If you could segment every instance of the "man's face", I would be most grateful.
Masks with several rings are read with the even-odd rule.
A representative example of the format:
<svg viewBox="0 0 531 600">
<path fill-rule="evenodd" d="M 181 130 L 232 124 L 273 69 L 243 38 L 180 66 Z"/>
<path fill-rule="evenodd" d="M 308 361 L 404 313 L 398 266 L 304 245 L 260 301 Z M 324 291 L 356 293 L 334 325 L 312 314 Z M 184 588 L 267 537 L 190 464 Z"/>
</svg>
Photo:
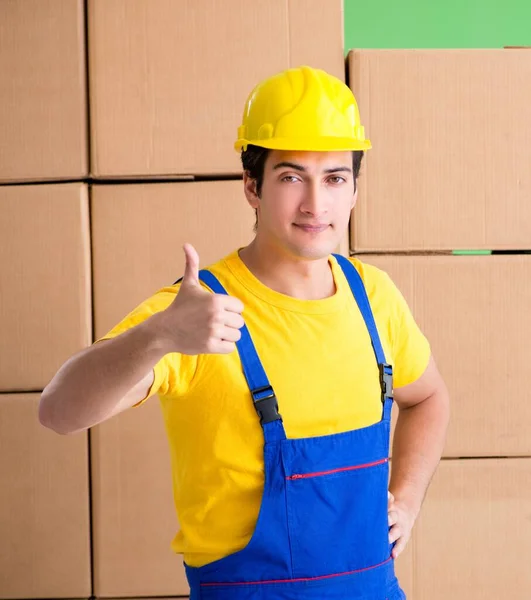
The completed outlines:
<svg viewBox="0 0 531 600">
<path fill-rule="evenodd" d="M 246 180 L 246 192 L 249 203 L 258 210 L 258 236 L 280 250 L 297 257 L 311 260 L 325 257 L 334 252 L 345 234 L 350 214 L 356 200 L 354 176 L 352 170 L 352 155 L 350 151 L 332 152 L 270 151 L 265 164 L 263 183 L 260 198 L 253 194 L 253 186 Z"/>
</svg>

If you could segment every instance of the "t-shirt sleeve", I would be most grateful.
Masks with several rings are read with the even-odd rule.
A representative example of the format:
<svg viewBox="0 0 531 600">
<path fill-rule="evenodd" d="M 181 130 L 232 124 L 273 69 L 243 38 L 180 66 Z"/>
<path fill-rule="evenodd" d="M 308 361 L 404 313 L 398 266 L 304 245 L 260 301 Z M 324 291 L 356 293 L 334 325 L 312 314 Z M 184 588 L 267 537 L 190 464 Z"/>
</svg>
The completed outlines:
<svg viewBox="0 0 531 600">
<path fill-rule="evenodd" d="M 148 398 L 156 394 L 162 396 L 177 395 L 185 388 L 187 379 L 189 381 L 194 374 L 189 372 L 194 370 L 195 357 L 186 357 L 178 353 L 171 353 L 164 356 L 154 367 L 154 381 L 147 394 L 136 406 L 143 404 Z M 178 287 L 174 286 L 169 288 L 164 288 L 138 306 L 95 343 L 114 338 L 143 322 L 156 313 L 166 309 L 175 298 Z"/>
<path fill-rule="evenodd" d="M 430 344 L 418 325 L 403 295 L 387 273 L 382 272 L 389 300 L 389 340 L 392 354 L 394 370 L 394 386 L 398 388 L 415 382 L 424 372 L 428 365 L 431 353 Z"/>
</svg>

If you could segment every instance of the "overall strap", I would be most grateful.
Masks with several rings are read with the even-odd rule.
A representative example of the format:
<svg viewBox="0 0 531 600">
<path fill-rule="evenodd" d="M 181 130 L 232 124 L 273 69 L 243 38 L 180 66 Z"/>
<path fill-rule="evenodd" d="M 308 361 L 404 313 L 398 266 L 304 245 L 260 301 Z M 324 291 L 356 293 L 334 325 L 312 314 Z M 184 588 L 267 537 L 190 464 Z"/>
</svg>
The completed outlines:
<svg viewBox="0 0 531 600">
<path fill-rule="evenodd" d="M 340 255 L 333 254 L 342 269 L 356 301 L 365 323 L 370 336 L 379 371 L 382 402 L 384 406 L 383 418 L 387 420 L 391 419 L 391 413 L 393 397 L 393 373 L 392 366 L 386 362 L 385 355 L 364 284 L 358 272 L 352 263 L 346 258 Z"/>
<path fill-rule="evenodd" d="M 278 411 L 278 403 L 273 389 L 268 379 L 246 325 L 240 329 L 241 338 L 236 344 L 239 354 L 245 378 L 249 387 L 255 408 L 259 416 L 264 433 L 265 443 L 286 439 L 281 417 Z M 199 270 L 199 279 L 216 294 L 229 295 L 215 276 L 208 270 Z"/>
</svg>

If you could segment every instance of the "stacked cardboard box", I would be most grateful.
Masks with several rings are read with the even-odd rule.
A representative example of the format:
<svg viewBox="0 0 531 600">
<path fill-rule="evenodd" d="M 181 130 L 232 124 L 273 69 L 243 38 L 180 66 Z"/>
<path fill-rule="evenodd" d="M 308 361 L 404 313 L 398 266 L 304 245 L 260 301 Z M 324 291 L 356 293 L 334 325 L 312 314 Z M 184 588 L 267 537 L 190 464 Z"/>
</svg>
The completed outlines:
<svg viewBox="0 0 531 600">
<path fill-rule="evenodd" d="M 350 84 L 358 99 L 365 126 L 374 147 L 374 152 L 369 152 L 364 176 L 360 182 L 360 203 L 352 218 L 351 250 L 355 252 L 389 251 L 442 251 L 464 249 L 528 249 L 531 238 L 531 208 L 528 201 L 531 190 L 531 173 L 529 169 L 531 105 L 528 101 L 531 82 L 531 53 L 527 50 L 468 50 L 354 51 L 349 54 L 349 74 Z"/>
<path fill-rule="evenodd" d="M 0 38 L 2 45 L 0 62 L 0 182 L 9 182 L 78 179 L 88 174 L 87 123 L 84 17 L 83 0 L 29 0 L 25 2 L 2 2 L 0 6 Z"/>
<path fill-rule="evenodd" d="M 246 0 L 232 0 L 230 6 L 205 0 L 186 0 L 176 3 L 166 0 L 112 0 L 108 2 L 88 0 L 91 124 L 91 171 L 97 177 L 240 173 L 241 168 L 232 144 L 247 95 L 260 80 L 290 66 L 308 64 L 325 69 L 344 79 L 342 5 L 341 0 L 277 0 L 251 4 Z"/>
<path fill-rule="evenodd" d="M 236 0 L 228 6 L 208 0 L 87 0 L 31 0 L 0 3 L 0 72 L 0 214 L 2 249 L 0 326 L 3 333 L 0 351 L 0 453 L 6 492 L 0 503 L 4 553 L 0 551 L 0 598 L 177 597 L 189 594 L 181 559 L 170 552 L 170 541 L 178 526 L 173 506 L 169 455 L 157 399 L 84 433 L 62 439 L 37 425 L 38 395 L 66 358 L 90 344 L 148 296 L 179 277 L 183 268 L 182 243 L 193 242 L 204 266 L 251 239 L 254 216 L 241 191 L 239 160 L 232 146 L 247 94 L 259 80 L 287 67 L 311 64 L 344 78 L 342 4 L 341 0 L 277 0 L 257 4 Z M 341 251 L 348 255 L 347 235 Z"/>
<path fill-rule="evenodd" d="M 40 426 L 37 417 L 39 394 L 0 394 L 0 470 L 3 490 L 0 496 L 0 529 L 2 536 L 0 555 L 0 594 L 2 598 L 66 598 L 87 597 L 91 595 L 89 494 L 87 434 L 82 434 L 72 437 L 61 437 Z"/>
<path fill-rule="evenodd" d="M 28 2 L 0 2 L 0 236 L 1 242 L 0 299 L 0 474 L 2 492 L 0 496 L 0 598 L 81 598 L 91 596 L 88 437 L 86 433 L 63 439 L 40 426 L 37 417 L 39 392 L 65 359 L 91 342 L 89 206 L 87 184 L 80 181 L 88 175 L 88 164 L 84 12 L 82 0 L 30 0 Z M 30 182 L 79 180 L 75 183 L 30 184 Z"/>
<path fill-rule="evenodd" d="M 94 185 L 92 193 L 95 337 L 101 337 L 137 305 L 161 287 L 172 283 L 181 276 L 184 266 L 182 244 L 187 241 L 195 245 L 203 264 L 209 264 L 239 246 L 245 245 L 251 239 L 254 216 L 241 196 L 241 183 L 237 181 Z M 188 592 L 182 561 L 170 552 L 169 545 L 177 526 L 173 504 L 168 446 L 158 403 L 153 399 L 144 406 L 127 412 L 92 429 L 93 530 L 94 534 L 94 591 L 97 596 L 142 595 L 158 596 Z"/>
<path fill-rule="evenodd" d="M 531 575 L 523 559 L 531 553 L 531 524 L 528 517 L 531 474 L 531 441 L 527 433 L 531 412 L 526 398 L 527 366 L 531 359 L 528 335 L 531 259 L 525 252 L 531 244 L 531 211 L 528 200 L 531 189 L 531 140 L 529 136 L 531 55 L 527 50 L 449 51 L 356 51 L 349 54 L 350 85 L 357 96 L 366 129 L 375 149 L 368 153 L 360 188 L 360 200 L 352 218 L 351 250 L 360 259 L 387 271 L 401 290 L 432 346 L 432 351 L 450 390 L 452 415 L 444 457 L 435 476 L 407 551 L 397 561 L 399 576 L 410 600 L 454 598 L 493 598 L 508 593 L 513 598 L 527 598 L 531 593 Z M 496 256 L 496 251 L 517 251 Z M 464 250 L 484 250 L 471 254 Z"/>
</svg>

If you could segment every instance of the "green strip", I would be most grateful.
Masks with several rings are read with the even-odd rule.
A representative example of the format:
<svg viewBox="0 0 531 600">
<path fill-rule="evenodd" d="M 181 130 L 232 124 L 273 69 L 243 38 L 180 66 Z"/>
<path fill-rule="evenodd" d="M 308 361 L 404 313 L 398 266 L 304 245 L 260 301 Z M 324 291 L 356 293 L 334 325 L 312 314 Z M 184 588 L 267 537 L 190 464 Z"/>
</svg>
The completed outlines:
<svg viewBox="0 0 531 600">
<path fill-rule="evenodd" d="M 397 2 L 386 0 L 361 1 L 357 0 L 344 0 L 344 28 L 346 49 L 358 48 L 501 48 L 508 45 L 525 46 L 531 44 L 531 3 L 527 0 L 449 0 L 435 2 L 426 2 L 426 0 L 404 0 Z M 367 130 L 369 139 L 371 131 Z"/>
<path fill-rule="evenodd" d="M 491 255 L 493 251 L 489 250 L 453 250 L 452 253 L 454 255 Z"/>
</svg>

